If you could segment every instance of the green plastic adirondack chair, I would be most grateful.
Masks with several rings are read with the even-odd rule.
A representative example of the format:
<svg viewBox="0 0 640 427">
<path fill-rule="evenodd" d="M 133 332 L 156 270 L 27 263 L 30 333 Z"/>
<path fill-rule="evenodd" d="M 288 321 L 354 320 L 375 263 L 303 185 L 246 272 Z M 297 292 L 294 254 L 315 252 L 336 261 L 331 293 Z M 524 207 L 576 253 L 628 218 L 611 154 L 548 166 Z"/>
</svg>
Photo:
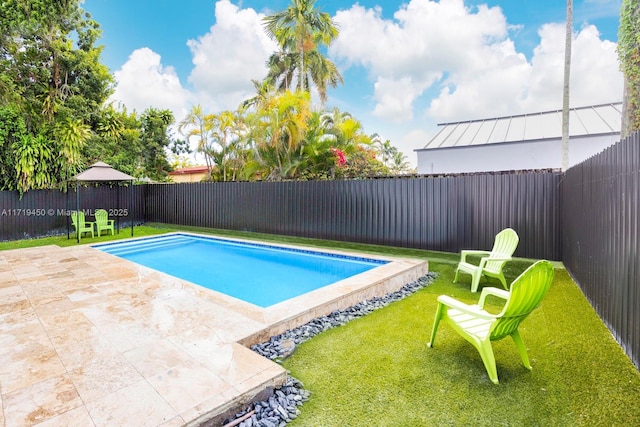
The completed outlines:
<svg viewBox="0 0 640 427">
<path fill-rule="evenodd" d="M 474 250 L 465 250 L 461 251 L 461 258 L 456 270 L 454 279 L 454 283 L 458 281 L 458 276 L 460 272 L 466 273 L 472 275 L 471 286 L 471 291 L 476 292 L 482 275 L 499 279 L 505 289 L 508 289 L 505 278 L 502 271 L 505 263 L 510 260 L 517 247 L 519 240 L 517 233 L 512 228 L 506 228 L 496 235 L 493 247 L 491 251 Z M 482 256 L 478 265 L 467 262 L 466 257 L 470 255 Z"/>
<path fill-rule="evenodd" d="M 520 324 L 539 304 L 549 288 L 553 279 L 554 271 L 551 262 L 542 260 L 537 262 L 515 279 L 509 291 L 488 287 L 483 289 L 477 305 L 468 305 L 445 295 L 438 296 L 438 305 L 430 340 L 427 347 L 433 347 L 438 326 L 441 320 L 445 320 L 463 337 L 477 348 L 492 382 L 498 384 L 497 370 L 491 342 L 511 336 L 516 345 L 524 366 L 528 369 L 532 369 L 528 357 L 526 349 L 518 330 Z M 493 295 L 506 300 L 503 310 L 497 315 L 491 314 L 483 309 L 487 295 Z"/>
<path fill-rule="evenodd" d="M 108 219 L 108 212 L 103 209 L 98 209 L 95 213 L 96 224 L 96 228 L 98 236 L 101 236 L 101 232 L 104 230 L 108 232 L 110 231 L 113 236 L 114 232 L 114 220 Z"/>
<path fill-rule="evenodd" d="M 72 223 L 74 227 L 79 241 L 83 233 L 91 233 L 91 236 L 94 237 L 94 222 L 85 221 L 85 217 L 84 212 L 72 211 L 71 214 Z"/>
</svg>

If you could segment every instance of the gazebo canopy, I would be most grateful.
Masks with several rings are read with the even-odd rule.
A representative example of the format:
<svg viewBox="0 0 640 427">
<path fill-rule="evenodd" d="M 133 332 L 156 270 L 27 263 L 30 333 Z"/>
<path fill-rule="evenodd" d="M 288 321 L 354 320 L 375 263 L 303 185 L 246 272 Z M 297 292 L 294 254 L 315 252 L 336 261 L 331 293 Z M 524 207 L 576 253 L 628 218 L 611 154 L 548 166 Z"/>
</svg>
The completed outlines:
<svg viewBox="0 0 640 427">
<path fill-rule="evenodd" d="M 76 181 L 76 208 L 79 213 L 80 209 L 80 195 L 78 187 L 78 183 L 81 181 L 86 182 L 108 182 L 129 181 L 133 184 L 135 178 L 129 175 L 115 169 L 109 165 L 103 162 L 96 162 L 83 172 L 72 178 Z M 131 238 L 134 234 L 133 205 L 133 185 L 131 185 L 130 193 L 131 207 L 129 213 L 131 220 Z M 80 233 L 76 229 L 77 241 L 80 244 Z M 68 226 L 68 239 L 70 233 L 69 224 Z M 118 233 L 119 231 L 119 216 L 118 218 Z"/>
<path fill-rule="evenodd" d="M 113 168 L 109 165 L 103 162 L 96 162 L 88 169 L 72 178 L 77 181 L 88 181 L 92 182 L 97 181 L 104 181 L 108 182 L 117 181 L 124 181 L 135 180 L 135 178 Z"/>
</svg>

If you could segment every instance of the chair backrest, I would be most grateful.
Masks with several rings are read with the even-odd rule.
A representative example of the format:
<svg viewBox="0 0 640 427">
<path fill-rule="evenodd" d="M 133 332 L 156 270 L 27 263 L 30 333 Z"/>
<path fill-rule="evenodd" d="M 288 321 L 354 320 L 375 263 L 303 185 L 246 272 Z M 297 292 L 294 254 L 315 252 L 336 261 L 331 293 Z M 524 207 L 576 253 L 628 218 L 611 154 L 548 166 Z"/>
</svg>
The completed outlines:
<svg viewBox="0 0 640 427">
<path fill-rule="evenodd" d="M 538 306 L 548 290 L 552 282 L 554 274 L 553 265 L 548 261 L 543 260 L 535 263 L 526 270 L 517 278 L 512 283 L 510 289 L 510 295 L 502 311 L 498 317 L 492 328 L 491 336 L 491 340 L 498 340 L 513 333 L 524 319 Z"/>
<path fill-rule="evenodd" d="M 485 265 L 485 269 L 497 273 L 501 271 L 503 264 L 507 261 L 491 261 L 491 258 L 510 258 L 516 250 L 519 240 L 517 233 L 512 228 L 506 228 L 497 234 L 495 238 L 494 245 L 489 256 L 489 259 Z"/>
<path fill-rule="evenodd" d="M 72 224 L 75 226 L 84 226 L 85 222 L 85 219 L 84 212 L 80 211 L 72 211 L 71 214 Z"/>
<path fill-rule="evenodd" d="M 108 213 L 106 210 L 102 209 L 97 209 L 94 214 L 96 223 L 100 225 L 107 224 L 108 220 Z"/>
</svg>

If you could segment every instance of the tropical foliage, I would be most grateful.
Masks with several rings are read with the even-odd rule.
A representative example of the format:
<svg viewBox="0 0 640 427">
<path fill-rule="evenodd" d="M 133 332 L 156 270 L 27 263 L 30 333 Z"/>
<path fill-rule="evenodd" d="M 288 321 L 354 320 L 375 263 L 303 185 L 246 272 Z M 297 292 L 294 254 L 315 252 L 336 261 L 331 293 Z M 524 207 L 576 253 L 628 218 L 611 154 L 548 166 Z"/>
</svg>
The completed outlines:
<svg viewBox="0 0 640 427">
<path fill-rule="evenodd" d="M 622 123 L 622 136 L 623 138 L 635 131 L 640 129 L 640 3 L 636 0 L 623 0 L 620 16 L 620 23 L 618 39 L 618 52 L 621 70 L 624 75 L 625 82 L 624 109 Z"/>
<path fill-rule="evenodd" d="M 160 112 L 150 109 L 139 118 L 125 110 L 119 111 L 105 103 L 112 92 L 113 79 L 107 67 L 100 62 L 101 48 L 94 45 L 100 35 L 99 25 L 79 7 L 80 0 L 51 1 L 47 0 L 7 0 L 2 2 L 0 20 L 0 190 L 16 190 L 23 192 L 33 189 L 58 187 L 65 188 L 69 179 L 96 160 L 102 160 L 129 173 L 154 179 L 163 179 L 169 167 L 164 148 L 176 142 L 169 138 L 167 130 L 173 119 L 169 111 Z"/>
<path fill-rule="evenodd" d="M 338 35 L 338 28 L 327 13 L 322 12 L 315 8 L 315 0 L 293 0 L 285 10 L 263 18 L 267 34 L 279 44 L 281 50 L 273 53 L 268 61 L 269 71 L 266 80 L 282 91 L 292 89 L 295 79 L 297 90 L 309 91 L 311 81 L 316 87 L 323 103 L 327 100 L 327 86 L 336 87 L 338 83 L 342 83 L 343 79 L 334 63 L 327 59 L 319 50 L 323 47 L 328 47 Z"/>
<path fill-rule="evenodd" d="M 224 111 L 218 114 L 204 114 L 201 106 L 196 104 L 179 125 L 179 130 L 189 142 L 195 141 L 196 151 L 203 155 L 209 171 L 208 180 L 231 181 L 239 178 L 244 164 L 245 152 L 242 145 L 246 130 L 241 109 L 235 112 L 229 111 Z"/>
<path fill-rule="evenodd" d="M 255 95 L 241 104 L 237 110 L 208 113 L 198 104 L 176 126 L 184 140 L 175 138 L 171 131 L 175 116 L 170 111 L 151 107 L 141 113 L 107 103 L 113 91 L 114 80 L 108 69 L 100 61 L 102 47 L 95 45 L 101 34 L 100 26 L 80 8 L 81 0 L 4 0 L 0 17 L 0 190 L 16 190 L 22 193 L 31 189 L 66 188 L 71 178 L 94 162 L 103 161 L 128 174 L 157 181 L 166 180 L 168 171 L 186 163 L 180 155 L 189 152 L 190 145 L 203 157 L 210 171 L 207 179 L 216 181 L 362 178 L 400 173 L 409 170 L 405 157 L 387 141 L 381 142 L 377 135 L 366 135 L 359 121 L 347 112 L 324 109 L 328 89 L 343 82 L 336 66 L 322 54 L 338 35 L 338 28 L 329 15 L 316 9 L 315 0 L 293 0 L 287 9 L 264 18 L 264 30 L 279 46 L 268 61 L 269 71 L 263 81 L 254 81 Z M 323 107 L 313 107 L 311 89 L 317 90 Z"/>
<path fill-rule="evenodd" d="M 309 92 L 303 91 L 277 91 L 272 88 L 270 92 L 262 93 L 236 111 L 227 111 L 217 114 L 205 114 L 199 105 L 193 107 L 190 113 L 180 125 L 183 135 L 197 145 L 197 151 L 204 156 L 212 172 L 209 179 L 218 181 L 239 180 L 265 180 L 269 181 L 292 180 L 364 178 L 406 172 L 408 168 L 405 157 L 386 141 L 381 146 L 387 150 L 382 152 L 378 147 L 380 137 L 364 133 L 360 122 L 350 115 L 337 109 L 317 111 L 312 110 Z"/>
<path fill-rule="evenodd" d="M 327 98 L 327 89 L 342 83 L 342 77 L 334 64 L 323 55 L 321 50 L 327 47 L 338 35 L 338 28 L 328 14 L 317 10 L 314 0 L 293 0 L 286 9 L 264 18 L 265 32 L 278 43 L 279 49 L 269 57 L 267 75 L 263 81 L 253 81 L 256 94 L 242 103 L 237 111 L 227 111 L 217 114 L 205 114 L 199 105 L 195 106 L 179 126 L 180 132 L 196 146 L 211 171 L 209 179 L 223 181 L 240 179 L 253 180 L 332 179 L 361 178 L 402 173 L 410 170 L 405 156 L 392 146 L 389 141 L 381 142 L 378 136 L 365 134 L 361 123 L 349 113 L 337 110 L 315 109 L 312 104 L 311 87 L 315 87 L 323 104 Z"/>
</svg>

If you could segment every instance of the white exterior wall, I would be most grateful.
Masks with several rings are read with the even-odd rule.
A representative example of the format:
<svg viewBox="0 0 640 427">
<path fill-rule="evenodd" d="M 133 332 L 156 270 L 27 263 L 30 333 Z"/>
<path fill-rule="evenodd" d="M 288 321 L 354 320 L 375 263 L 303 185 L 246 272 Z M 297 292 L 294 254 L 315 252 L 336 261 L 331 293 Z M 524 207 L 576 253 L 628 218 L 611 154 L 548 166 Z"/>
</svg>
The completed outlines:
<svg viewBox="0 0 640 427">
<path fill-rule="evenodd" d="M 543 169 L 561 169 L 561 141 L 557 139 L 549 140 L 525 141 L 519 142 L 431 149 L 424 149 L 416 150 L 418 163 L 417 174 L 433 174 L 483 172 L 514 170 Z M 570 138 L 569 149 L 569 165 L 573 166 L 600 152 L 619 141 L 619 134 L 591 136 Z"/>
</svg>

